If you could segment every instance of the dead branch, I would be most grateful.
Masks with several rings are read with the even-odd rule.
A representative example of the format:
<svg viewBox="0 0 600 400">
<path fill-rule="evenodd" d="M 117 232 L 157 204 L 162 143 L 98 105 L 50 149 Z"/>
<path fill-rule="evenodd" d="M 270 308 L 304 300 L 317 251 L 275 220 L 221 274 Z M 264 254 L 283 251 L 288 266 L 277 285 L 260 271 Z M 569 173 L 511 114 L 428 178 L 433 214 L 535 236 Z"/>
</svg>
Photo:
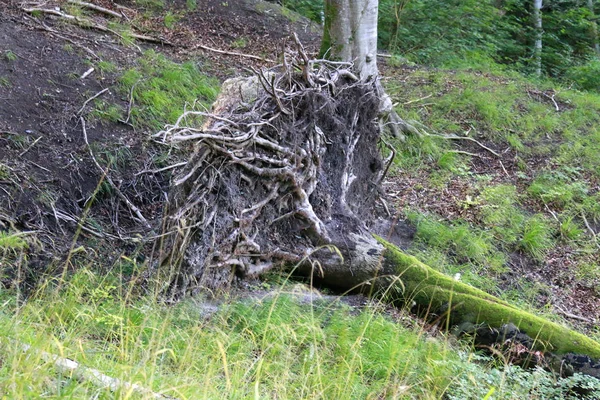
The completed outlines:
<svg viewBox="0 0 600 400">
<path fill-rule="evenodd" d="M 95 71 L 95 68 L 93 67 L 91 67 L 81 75 L 80 79 L 82 80 L 86 78 Z"/>
<path fill-rule="evenodd" d="M 484 145 L 480 142 L 475 139 L 468 136 L 445 135 L 432 134 L 426 133 L 427 136 L 434 137 L 447 140 L 465 140 L 470 141 L 476 144 L 480 147 L 497 157 L 501 157 L 500 154 L 499 154 L 492 149 Z"/>
<path fill-rule="evenodd" d="M 21 157 L 31 150 L 42 138 L 42 136 L 40 136 L 29 146 L 23 151 L 19 154 L 19 157 Z"/>
<path fill-rule="evenodd" d="M 93 152 L 88 140 L 85 120 L 81 115 L 80 119 L 84 140 L 88 148 L 88 150 L 93 162 L 103 175 L 105 175 L 107 181 L 115 191 L 117 195 L 129 208 L 137 217 L 137 218 L 145 227 L 150 228 L 150 224 L 142 214 L 138 207 L 137 207 L 127 198 L 113 181 L 107 173 L 105 169 L 101 167 L 93 153 Z"/>
<path fill-rule="evenodd" d="M 258 56 L 236 52 L 230 51 L 226 51 L 213 48 L 204 45 L 198 44 L 194 46 L 189 50 L 195 50 L 199 48 L 220 54 L 241 57 L 248 58 L 257 60 L 269 63 L 274 63 L 275 61 L 267 58 L 263 58 Z"/>
<path fill-rule="evenodd" d="M 53 364 L 61 373 L 73 374 L 77 379 L 85 382 L 89 382 L 98 387 L 103 388 L 107 388 L 112 392 L 123 390 L 127 392 L 132 392 L 147 397 L 158 399 L 175 399 L 172 397 L 158 393 L 136 383 L 126 381 L 106 375 L 96 369 L 86 367 L 73 360 L 55 355 L 42 350 L 35 350 L 32 346 L 21 343 L 19 346 L 23 352 L 37 354 L 42 361 Z"/>
<path fill-rule="evenodd" d="M 91 101 L 97 98 L 109 90 L 109 88 L 105 88 L 91 97 L 86 100 L 82 106 L 78 111 L 76 114 L 79 115 L 83 112 L 87 104 Z"/>
<path fill-rule="evenodd" d="M 106 8 L 90 3 L 77 0 L 68 0 L 68 3 L 74 4 L 100 12 L 117 18 L 122 18 L 123 16 L 121 14 Z"/>
<path fill-rule="evenodd" d="M 59 10 L 39 8 L 23 8 L 22 10 L 28 13 L 32 14 L 36 12 L 54 15 L 67 20 L 71 21 L 84 28 L 90 28 L 109 33 L 124 39 L 122 35 L 112 29 L 108 28 L 107 26 L 96 23 L 94 21 L 65 13 Z M 156 43 L 158 43 L 172 46 L 173 44 L 168 41 L 162 39 L 130 32 L 127 34 L 135 39 Z M 142 50 L 138 46 L 138 50 Z"/>
<path fill-rule="evenodd" d="M 423 100 L 427 99 L 433 96 L 433 94 L 429 94 L 429 95 L 416 99 L 412 100 L 402 103 L 402 105 L 408 105 L 414 103 L 419 102 Z"/>
<path fill-rule="evenodd" d="M 568 318 L 573 319 L 580 321 L 582 321 L 588 323 L 594 323 L 597 321 L 585 317 L 574 314 L 571 313 L 565 310 L 556 304 L 554 304 L 554 308 L 562 315 Z"/>
</svg>

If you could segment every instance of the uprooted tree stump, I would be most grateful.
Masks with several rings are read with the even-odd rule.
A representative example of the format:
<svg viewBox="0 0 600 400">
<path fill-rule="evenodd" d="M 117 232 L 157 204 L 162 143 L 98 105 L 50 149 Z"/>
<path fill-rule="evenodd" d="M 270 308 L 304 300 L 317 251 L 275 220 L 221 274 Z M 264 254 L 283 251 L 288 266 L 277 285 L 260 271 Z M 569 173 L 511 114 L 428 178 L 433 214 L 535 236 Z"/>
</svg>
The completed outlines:
<svg viewBox="0 0 600 400">
<path fill-rule="evenodd" d="M 372 272 L 363 275 L 365 259 L 376 265 L 380 246 L 368 232 L 368 223 L 373 220 L 373 209 L 380 194 L 378 185 L 386 171 L 379 151 L 380 131 L 378 120 L 380 98 L 378 82 L 360 80 L 349 71 L 351 64 L 323 61 L 308 61 L 304 63 L 293 62 L 281 73 L 261 72 L 250 78 L 239 78 L 226 81 L 211 114 L 188 111 L 174 124 L 158 134 L 171 142 L 194 141 L 194 150 L 186 168 L 174 179 L 169 200 L 171 211 L 164 230 L 170 233 L 163 244 L 162 269 L 168 271 L 169 293 L 175 297 L 198 287 L 216 289 L 227 285 L 237 276 L 255 276 L 279 264 L 299 263 L 310 255 L 328 270 L 344 265 L 342 271 L 355 270 L 355 285 L 373 276 Z M 189 126 L 199 115 L 209 118 L 202 128 Z M 342 263 L 337 251 L 325 246 L 335 246 L 344 258 Z"/>
<path fill-rule="evenodd" d="M 300 52 L 301 57 L 285 63 L 280 72 L 257 72 L 254 77 L 226 80 L 211 113 L 187 111 L 175 123 L 156 135 L 174 143 L 193 142 L 193 151 L 186 166 L 173 180 L 160 248 L 160 281 L 168 298 L 175 299 L 201 288 L 214 290 L 228 286 L 234 279 L 257 276 L 276 266 L 294 266 L 299 272 L 310 274 L 328 284 L 347 289 L 359 289 L 383 296 L 393 302 L 412 303 L 442 321 L 446 327 L 471 324 L 470 333 L 480 332 L 483 325 L 495 329 L 510 324 L 531 338 L 530 349 L 550 350 L 558 354 L 577 353 L 600 359 L 600 344 L 563 326 L 523 311 L 486 293 L 444 275 L 371 234 L 370 227 L 380 222 L 374 210 L 381 193 L 379 186 L 387 171 L 391 157 L 383 161 L 379 146 L 386 145 L 381 136 L 380 111 L 387 98 L 376 81 L 359 79 L 352 73 L 350 64 L 322 60 L 311 61 Z M 593 371 L 600 372 L 589 360 Z M 557 369 L 564 368 L 559 360 Z"/>
</svg>

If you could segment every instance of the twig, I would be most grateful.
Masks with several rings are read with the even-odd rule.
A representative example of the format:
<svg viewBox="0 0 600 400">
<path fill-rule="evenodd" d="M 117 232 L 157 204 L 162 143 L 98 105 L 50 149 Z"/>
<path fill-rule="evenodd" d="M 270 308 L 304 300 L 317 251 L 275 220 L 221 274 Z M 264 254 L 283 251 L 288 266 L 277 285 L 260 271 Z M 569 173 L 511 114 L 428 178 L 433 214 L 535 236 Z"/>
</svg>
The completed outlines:
<svg viewBox="0 0 600 400">
<path fill-rule="evenodd" d="M 220 50 L 203 45 L 198 44 L 194 46 L 191 50 L 196 50 L 194 49 L 200 48 L 209 51 L 215 52 L 221 54 L 235 56 L 243 57 L 262 61 L 265 62 L 272 63 L 276 62 L 272 60 L 267 58 L 263 58 L 258 56 L 247 54 L 236 52 Z"/>
<path fill-rule="evenodd" d="M 422 97 L 418 99 L 412 100 L 402 103 L 402 105 L 407 105 L 424 100 L 429 98 L 433 96 L 433 94 L 429 94 L 429 95 Z"/>
<path fill-rule="evenodd" d="M 500 165 L 502 169 L 507 176 L 507 177 L 511 177 L 510 176 L 503 163 L 502 164 L 502 160 L 499 160 Z"/>
<path fill-rule="evenodd" d="M 95 68 L 93 67 L 90 68 L 84 72 L 80 78 L 82 80 L 84 79 L 92 73 L 94 72 Z"/>
<path fill-rule="evenodd" d="M 116 12 L 100 6 L 91 3 L 75 0 L 68 0 L 68 3 L 79 5 L 86 8 L 92 9 L 99 12 L 118 18 L 124 17 L 120 14 Z"/>
<path fill-rule="evenodd" d="M 551 96 L 547 95 L 546 93 L 542 93 L 543 95 L 551 100 L 555 107 L 555 109 L 558 113 L 560 110 L 560 109 L 556 101 L 555 100 L 555 94 L 554 94 Z"/>
<path fill-rule="evenodd" d="M 598 248 L 599 247 L 600 249 L 600 243 L 598 243 L 597 239 L 597 235 L 595 231 L 593 230 L 586 217 L 584 212 L 582 210 L 581 214 L 582 218 L 587 229 L 588 229 L 592 236 Z"/>
<path fill-rule="evenodd" d="M 472 138 L 467 136 L 445 135 L 431 134 L 427 133 L 426 135 L 428 136 L 435 137 L 448 140 L 465 140 L 473 142 L 477 144 L 477 145 L 491 153 L 497 157 L 501 157 L 500 154 L 499 154 L 490 148 L 484 145 L 480 142 L 475 139 Z"/>
<path fill-rule="evenodd" d="M 384 180 L 396 156 L 397 152 L 395 148 L 390 144 L 382 137 L 379 139 L 390 149 L 391 153 L 386 163 L 385 162 L 386 166 L 377 182 L 379 184 L 381 184 Z M 386 205 L 386 210 L 389 215 L 389 211 Z"/>
<path fill-rule="evenodd" d="M 73 40 L 62 35 L 55 30 L 49 27 L 43 23 L 39 23 L 38 29 L 41 29 L 46 31 L 53 35 L 70 43 L 75 46 L 79 47 L 90 54 L 91 55 L 98 60 L 102 60 L 97 54 L 87 47 Z"/>
<path fill-rule="evenodd" d="M 186 162 L 182 162 L 158 169 L 152 170 L 144 170 L 137 173 L 133 176 L 137 176 L 148 173 L 149 174 L 154 174 L 166 171 L 172 169 L 184 166 L 188 164 L 187 160 Z"/>
<path fill-rule="evenodd" d="M 87 99 L 77 113 L 77 115 L 80 115 L 83 111 L 88 103 L 96 98 L 100 96 L 109 90 L 109 88 L 105 88 L 88 99 Z"/>
<path fill-rule="evenodd" d="M 130 125 L 129 120 L 130 120 L 133 103 L 134 99 L 133 96 L 135 87 L 139 82 L 139 80 L 132 85 L 129 95 L 129 100 L 127 108 L 127 117 L 125 121 L 118 120 L 123 123 Z"/>
<path fill-rule="evenodd" d="M 31 164 L 47 172 L 51 172 L 50 170 L 34 162 L 32 162 L 30 161 Z"/>
<path fill-rule="evenodd" d="M 42 138 L 42 136 L 40 136 L 26 149 L 19 154 L 19 157 L 22 157 L 24 155 L 34 147 Z"/>
<path fill-rule="evenodd" d="M 544 201 L 544 205 L 546 209 L 551 215 L 555 220 L 556 222 L 560 224 L 560 221 L 555 212 L 551 210 L 545 202 Z"/>
<path fill-rule="evenodd" d="M 465 151 L 453 149 L 452 150 L 448 150 L 448 152 L 459 154 L 461 154 L 479 158 L 484 158 L 479 154 L 473 153 Z"/>
<path fill-rule="evenodd" d="M 129 208 L 146 227 L 150 228 L 151 226 L 141 212 L 121 191 L 114 183 L 111 178 L 107 175 L 105 170 L 101 167 L 94 155 L 88 140 L 86 127 L 85 123 L 85 119 L 81 115 L 80 120 L 82 125 L 82 129 L 84 140 L 88 148 L 88 150 L 93 161 L 96 166 L 102 173 L 106 175 L 106 180 L 114 189 L 119 198 L 124 201 Z"/>
<path fill-rule="evenodd" d="M 590 323 L 595 323 L 595 320 L 591 319 L 581 316 L 570 313 L 563 309 L 559 306 L 557 304 L 553 304 L 554 308 L 561 314 L 566 317 L 577 320 Z"/>
</svg>

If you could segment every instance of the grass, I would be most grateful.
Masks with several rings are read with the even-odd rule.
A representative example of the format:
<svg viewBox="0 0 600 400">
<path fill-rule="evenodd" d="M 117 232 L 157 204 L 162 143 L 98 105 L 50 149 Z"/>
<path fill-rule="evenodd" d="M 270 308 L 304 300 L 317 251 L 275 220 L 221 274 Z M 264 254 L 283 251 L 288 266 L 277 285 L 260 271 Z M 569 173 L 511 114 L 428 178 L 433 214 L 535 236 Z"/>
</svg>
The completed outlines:
<svg viewBox="0 0 600 400">
<path fill-rule="evenodd" d="M 5 60 L 11 62 L 16 61 L 17 57 L 17 56 L 14 52 L 10 50 L 7 50 L 3 52 L 3 56 Z"/>
<path fill-rule="evenodd" d="M 375 304 L 359 311 L 339 303 L 315 298 L 308 302 L 298 302 L 288 291 L 293 287 L 285 286 L 264 300 L 237 300 L 223 303 L 213 315 L 199 299 L 189 299 L 174 306 L 161 305 L 153 296 L 139 294 L 136 278 L 141 271 L 134 261 L 125 258 L 111 273 L 100 275 L 84 267 L 61 283 L 60 279 L 49 279 L 26 303 L 16 304 L 14 294 L 4 290 L 0 296 L 0 392 L 11 398 L 33 398 L 41 395 L 58 398 L 140 398 L 122 390 L 115 393 L 61 371 L 50 361 L 40 356 L 45 352 L 68 358 L 112 377 L 135 382 L 149 389 L 182 399 L 213 398 L 374 398 L 437 399 L 443 396 L 453 399 L 477 399 L 493 390 L 499 398 L 506 399 L 536 394 L 544 390 L 565 394 L 568 383 L 556 381 L 551 375 L 540 370 L 529 372 L 514 367 L 494 366 L 490 359 L 472 355 L 442 337 L 431 337 L 418 325 L 404 326 L 390 319 Z M 124 270 L 133 272 L 132 280 L 123 280 Z M 600 382 L 588 379 L 597 390 Z M 24 343 L 32 346 L 27 352 L 23 348 Z"/>
<path fill-rule="evenodd" d="M 434 136 L 410 136 L 394 143 L 399 153 L 390 175 L 408 176 L 419 184 L 412 189 L 424 197 L 419 205 L 402 203 L 403 215 L 416 227 L 415 244 L 410 251 L 426 262 L 450 274 L 461 274 L 461 279 L 486 290 L 497 292 L 499 281 L 506 287 L 506 274 L 515 258 L 539 269 L 544 269 L 550 258 L 565 252 L 570 266 L 581 269 L 587 283 L 600 278 L 597 259 L 590 259 L 588 254 L 597 250 L 598 238 L 589 232 L 600 223 L 600 195 L 598 184 L 600 171 L 600 95 L 562 87 L 555 82 L 545 81 L 534 83 L 521 76 L 498 70 L 492 73 L 467 70 L 423 69 L 406 66 L 396 76 L 394 71 L 387 77 L 386 86 L 395 103 L 398 114 L 424 132 L 440 135 L 470 136 L 502 155 L 497 157 L 466 141 L 445 140 Z M 439 214 L 432 214 L 426 204 L 428 200 L 435 204 L 441 200 L 435 194 L 449 189 L 457 181 L 463 189 L 449 209 L 452 213 L 444 213 L 444 207 L 437 207 Z M 456 150 L 480 154 L 479 158 L 462 154 Z M 534 295 L 528 300 L 532 306 L 537 303 Z"/>
<path fill-rule="evenodd" d="M 124 96 L 133 93 L 134 106 L 131 111 L 131 120 L 135 126 L 153 130 L 159 130 L 167 123 L 174 123 L 186 107 L 191 107 L 202 105 L 208 108 L 217 95 L 218 82 L 208 77 L 192 62 L 181 64 L 174 63 L 163 56 L 152 51 L 147 51 L 138 61 L 137 66 L 124 71 L 119 79 L 120 89 Z"/>
</svg>

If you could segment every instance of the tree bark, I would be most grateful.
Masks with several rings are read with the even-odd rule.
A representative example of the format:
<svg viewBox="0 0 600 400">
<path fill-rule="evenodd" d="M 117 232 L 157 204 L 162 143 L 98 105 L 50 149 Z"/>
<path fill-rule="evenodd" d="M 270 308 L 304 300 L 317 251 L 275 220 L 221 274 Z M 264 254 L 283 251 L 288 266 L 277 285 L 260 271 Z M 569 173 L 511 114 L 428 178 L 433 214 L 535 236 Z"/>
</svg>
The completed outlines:
<svg viewBox="0 0 600 400">
<path fill-rule="evenodd" d="M 598 31 L 594 6 L 593 0 L 587 0 L 587 5 L 592 17 L 592 44 L 595 51 L 599 56 L 600 54 L 600 45 L 598 41 Z"/>
<path fill-rule="evenodd" d="M 537 77 L 541 77 L 542 71 L 542 43 L 543 35 L 542 14 L 543 0 L 534 0 L 534 19 L 535 37 L 534 54 L 535 74 Z"/>
<path fill-rule="evenodd" d="M 361 79 L 377 76 L 377 32 L 378 0 L 325 0 L 325 18 L 324 31 L 321 49 L 321 56 L 334 60 L 353 62 L 356 70 L 360 75 Z"/>
</svg>

